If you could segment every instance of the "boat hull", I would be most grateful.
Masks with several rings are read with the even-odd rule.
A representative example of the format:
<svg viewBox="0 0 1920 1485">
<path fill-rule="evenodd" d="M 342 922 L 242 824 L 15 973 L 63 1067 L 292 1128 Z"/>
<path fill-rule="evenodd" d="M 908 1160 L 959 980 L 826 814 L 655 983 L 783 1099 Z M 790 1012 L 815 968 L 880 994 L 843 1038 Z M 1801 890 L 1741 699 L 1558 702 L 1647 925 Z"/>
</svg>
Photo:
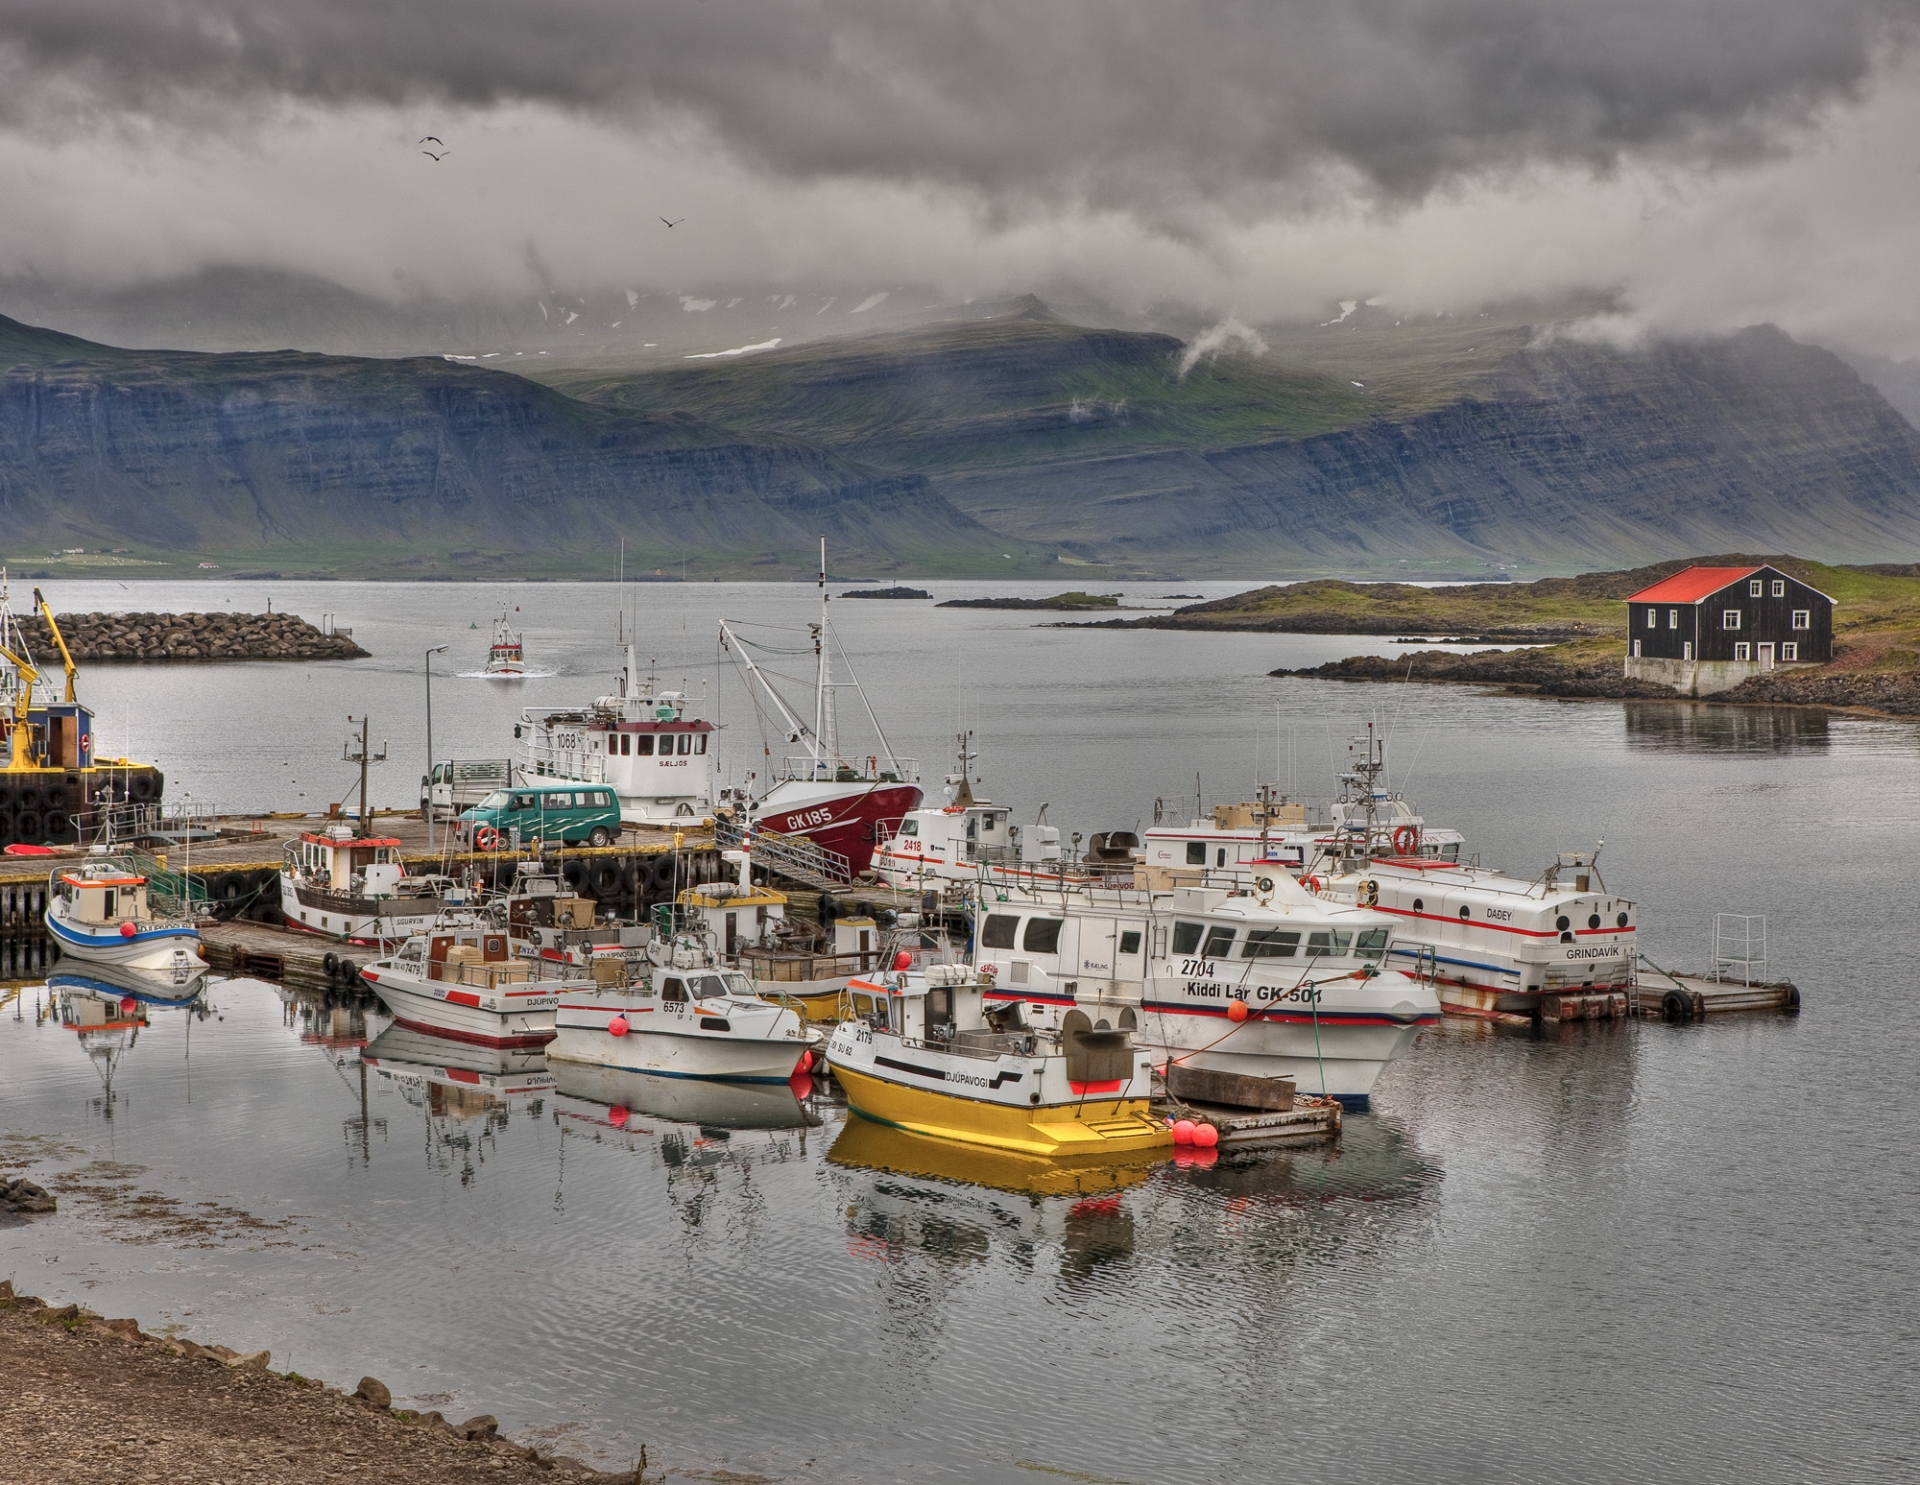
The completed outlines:
<svg viewBox="0 0 1920 1485">
<path fill-rule="evenodd" d="M 410 1030 L 490 1048 L 538 1047 L 551 1043 L 555 1032 L 555 1011 L 559 998 L 556 988 L 509 988 L 488 992 L 460 985 L 416 980 L 387 969 L 368 967 L 361 974 L 373 987 L 398 1024 Z"/>
<path fill-rule="evenodd" d="M 773 1018 L 776 1034 L 763 1036 L 701 1030 L 700 1019 L 736 1020 L 737 1016 L 720 1017 L 682 1016 L 630 997 L 569 995 L 563 998 L 556 1017 L 556 1035 L 546 1051 L 549 1059 L 659 1077 L 745 1084 L 785 1085 L 814 1043 L 811 1036 L 788 1034 L 788 1029 L 799 1030 L 797 1016 L 780 1010 Z M 617 1016 L 625 1020 L 630 1029 L 617 1037 L 608 1029 Z"/>
<path fill-rule="evenodd" d="M 915 1134 L 1051 1159 L 1102 1158 L 1171 1149 L 1171 1132 L 1150 1117 L 1148 1099 L 1097 1099 L 1069 1105 L 1020 1106 L 908 1086 L 834 1057 L 831 1068 L 846 1094 L 850 1110 L 864 1118 Z"/>
<path fill-rule="evenodd" d="M 115 931 L 97 933 L 69 922 L 49 908 L 44 920 L 48 932 L 60 947 L 63 957 L 153 972 L 195 971 L 205 967 L 199 952 L 198 930 L 186 927 L 142 930 L 129 937 Z"/>
<path fill-rule="evenodd" d="M 451 905 L 438 898 L 396 899 L 351 898 L 299 885 L 290 873 L 280 873 L 281 911 L 287 927 L 364 946 L 400 942 L 413 935 L 425 933 L 442 920 Z M 389 904 L 405 902 L 405 911 L 397 911 Z"/>
<path fill-rule="evenodd" d="M 756 827 L 787 835 L 807 836 L 817 844 L 846 858 L 850 873 L 856 877 L 870 868 L 884 826 L 889 829 L 921 803 L 924 792 L 916 785 L 900 783 L 841 783 L 822 780 L 782 780 L 774 785 L 756 808 Z"/>
</svg>

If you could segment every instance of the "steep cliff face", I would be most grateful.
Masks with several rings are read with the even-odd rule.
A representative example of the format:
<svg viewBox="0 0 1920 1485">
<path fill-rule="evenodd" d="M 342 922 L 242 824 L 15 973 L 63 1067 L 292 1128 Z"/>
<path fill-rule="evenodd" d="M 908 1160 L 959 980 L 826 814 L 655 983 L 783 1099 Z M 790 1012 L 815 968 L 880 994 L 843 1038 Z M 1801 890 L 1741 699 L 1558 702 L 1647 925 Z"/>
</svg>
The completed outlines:
<svg viewBox="0 0 1920 1485">
<path fill-rule="evenodd" d="M 1567 568 L 1647 561 L 1713 548 L 1789 548 L 1857 561 L 1920 548 L 1920 434 L 1838 358 L 1763 326 L 1723 339 L 1629 350 L 1546 342 L 1518 326 L 1469 376 L 1448 365 L 1449 393 L 1374 401 L 1369 387 L 1243 359 L 1201 364 L 1182 379 L 1168 338 L 1045 324 L 993 324 L 845 348 L 811 347 L 784 362 L 614 379 L 581 388 L 581 395 L 636 408 L 697 410 L 743 428 L 792 427 L 879 467 L 922 472 L 957 506 L 993 529 L 1125 567 L 1245 573 L 1375 569 L 1443 562 Z M 851 388 L 887 364 L 885 418 Z M 836 390 L 835 364 L 850 372 Z"/>
<path fill-rule="evenodd" d="M 682 414 L 651 416 L 588 406 L 521 378 L 435 359 L 384 361 L 291 353 L 220 355 L 117 351 L 0 322 L 0 518 L 10 552 L 78 546 L 316 558 L 380 554 L 389 565 L 464 547 L 466 557 L 606 552 L 624 536 L 638 561 L 716 549 L 746 553 L 804 551 L 823 533 L 844 551 L 874 560 L 919 553 L 922 543 L 999 544 L 910 474 L 877 473 L 817 447 L 782 439 L 743 437 Z"/>
</svg>

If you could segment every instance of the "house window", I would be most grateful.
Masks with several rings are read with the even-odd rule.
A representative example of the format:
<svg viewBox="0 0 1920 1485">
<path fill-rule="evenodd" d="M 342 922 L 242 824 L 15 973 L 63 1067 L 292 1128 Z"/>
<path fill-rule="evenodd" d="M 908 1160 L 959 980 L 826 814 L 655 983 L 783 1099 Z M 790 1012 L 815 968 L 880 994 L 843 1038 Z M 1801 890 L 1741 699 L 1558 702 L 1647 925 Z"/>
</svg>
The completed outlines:
<svg viewBox="0 0 1920 1485">
<path fill-rule="evenodd" d="M 1735 609 L 1723 611 L 1723 630 L 1736 631 L 1741 629 L 1742 611 Z"/>
<path fill-rule="evenodd" d="M 1668 626 L 1670 630 L 1677 630 L 1679 627 L 1679 611 L 1677 608 L 1668 610 Z"/>
<path fill-rule="evenodd" d="M 1763 596 L 1763 580 L 1755 579 L 1750 582 L 1749 589 L 1750 596 L 1755 597 L 1759 597 Z"/>
<path fill-rule="evenodd" d="M 1647 625 L 1648 629 L 1656 629 L 1658 626 L 1658 610 L 1650 606 L 1646 613 Z"/>
<path fill-rule="evenodd" d="M 1786 588 L 1784 580 L 1774 579 L 1771 583 L 1770 590 L 1771 596 L 1777 598 L 1785 596 Z"/>
<path fill-rule="evenodd" d="M 1796 642 L 1783 642 L 1780 647 L 1781 660 L 1790 662 L 1798 660 L 1798 646 Z"/>
<path fill-rule="evenodd" d="M 1690 640 L 1683 643 L 1683 659 L 1689 661 L 1693 660 L 1693 644 Z"/>
<path fill-rule="evenodd" d="M 1634 658 L 1641 658 L 1641 641 L 1636 639 L 1633 643 L 1632 652 Z"/>
<path fill-rule="evenodd" d="M 1791 618 L 1791 626 L 1793 630 L 1800 631 L 1811 630 L 1810 609 L 1797 609 L 1792 611 Z"/>
<path fill-rule="evenodd" d="M 1751 645 L 1747 642 L 1737 642 L 1734 647 L 1734 660 L 1742 662 L 1751 661 Z"/>
</svg>

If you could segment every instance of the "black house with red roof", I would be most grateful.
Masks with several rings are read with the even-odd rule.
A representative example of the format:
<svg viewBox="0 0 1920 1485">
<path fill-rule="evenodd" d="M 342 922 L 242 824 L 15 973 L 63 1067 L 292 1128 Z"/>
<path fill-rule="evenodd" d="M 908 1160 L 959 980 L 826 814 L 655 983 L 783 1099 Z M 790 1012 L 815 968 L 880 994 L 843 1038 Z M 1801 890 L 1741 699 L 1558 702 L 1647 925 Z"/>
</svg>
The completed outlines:
<svg viewBox="0 0 1920 1485">
<path fill-rule="evenodd" d="M 1752 676 L 1783 667 L 1824 663 L 1832 658 L 1833 599 L 1772 566 L 1692 567 L 1627 597 L 1629 626 L 1626 675 L 1658 682 L 1695 696 L 1729 688 Z"/>
</svg>

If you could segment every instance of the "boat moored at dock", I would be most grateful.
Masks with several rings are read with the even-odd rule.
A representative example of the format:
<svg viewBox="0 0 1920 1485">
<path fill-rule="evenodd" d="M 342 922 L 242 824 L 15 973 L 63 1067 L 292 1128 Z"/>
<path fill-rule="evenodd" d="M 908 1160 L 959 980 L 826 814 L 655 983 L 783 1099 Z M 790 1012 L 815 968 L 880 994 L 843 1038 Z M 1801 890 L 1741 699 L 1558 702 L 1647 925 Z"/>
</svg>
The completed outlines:
<svg viewBox="0 0 1920 1485">
<path fill-rule="evenodd" d="M 289 927 L 361 944 L 391 943 L 428 930 L 449 911 L 467 906 L 467 891 L 448 876 L 408 874 L 401 860 L 401 840 L 356 834 L 345 824 L 334 824 L 321 831 L 305 831 L 285 845 L 279 883 L 283 917 Z"/>
<path fill-rule="evenodd" d="M 442 923 L 408 939 L 397 953 L 363 967 L 359 975 L 374 989 L 399 1024 L 410 1029 L 490 1048 L 537 1047 L 554 1039 L 554 1011 L 570 978 L 580 973 L 565 966 L 510 954 L 507 934 L 499 929 Z"/>
<path fill-rule="evenodd" d="M 147 877 L 123 861 L 94 857 L 77 866 L 60 868 L 51 873 L 44 919 L 46 929 L 65 957 L 189 977 L 205 968 L 197 926 L 191 919 L 156 916 L 149 901 Z"/>
<path fill-rule="evenodd" d="M 1149 1114 L 1153 1062 L 1131 1037 L 1138 1018 L 1129 1007 L 1097 1021 L 1075 1007 L 1050 1028 L 1029 1023 L 1021 1006 L 991 1003 L 992 981 L 965 965 L 935 965 L 920 973 L 902 972 L 849 982 L 854 1014 L 834 1028 L 828 1059 L 854 1114 L 917 1134 L 1024 1155 L 1070 1160 L 1126 1158 L 1171 1152 L 1173 1136 Z"/>
</svg>

